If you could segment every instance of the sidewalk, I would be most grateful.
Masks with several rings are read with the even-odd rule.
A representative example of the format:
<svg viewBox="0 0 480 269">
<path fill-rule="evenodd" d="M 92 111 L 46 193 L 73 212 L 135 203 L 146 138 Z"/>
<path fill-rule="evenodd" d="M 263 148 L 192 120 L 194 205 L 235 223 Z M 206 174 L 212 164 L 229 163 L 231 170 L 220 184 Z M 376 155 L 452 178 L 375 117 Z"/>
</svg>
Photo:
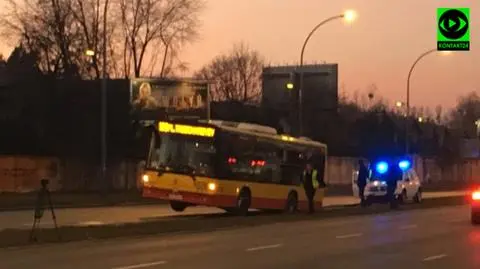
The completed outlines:
<svg viewBox="0 0 480 269">
<path fill-rule="evenodd" d="M 112 192 L 107 194 L 98 192 L 56 192 L 51 195 L 52 201 L 56 208 L 85 208 L 98 207 L 121 206 L 147 205 L 152 204 L 165 204 L 166 202 L 154 199 L 143 198 L 140 191 L 131 191 L 127 192 Z M 0 193 L 0 212 L 22 210 L 29 210 L 35 207 L 37 197 L 37 193 Z M 344 204 L 349 205 L 358 203 L 358 199 L 352 197 L 352 191 L 351 186 L 347 185 L 328 186 L 326 193 L 325 207 L 331 204 Z M 424 190 L 425 194 L 436 191 L 436 189 L 441 192 L 432 193 L 431 195 L 437 195 L 428 198 L 444 197 L 447 194 L 456 193 L 457 197 L 466 191 L 461 191 L 459 187 L 455 189 L 450 190 L 445 186 L 438 188 L 425 186 Z"/>
<path fill-rule="evenodd" d="M 128 192 L 115 192 L 107 194 L 96 192 L 89 193 L 69 192 L 55 192 L 51 193 L 51 198 L 56 208 L 82 208 L 107 206 L 130 205 L 160 204 L 161 201 L 143 198 L 140 192 L 136 191 L 132 191 Z M 25 210 L 34 208 L 36 203 L 37 193 L 0 193 L 0 212 L 4 211 Z"/>
</svg>

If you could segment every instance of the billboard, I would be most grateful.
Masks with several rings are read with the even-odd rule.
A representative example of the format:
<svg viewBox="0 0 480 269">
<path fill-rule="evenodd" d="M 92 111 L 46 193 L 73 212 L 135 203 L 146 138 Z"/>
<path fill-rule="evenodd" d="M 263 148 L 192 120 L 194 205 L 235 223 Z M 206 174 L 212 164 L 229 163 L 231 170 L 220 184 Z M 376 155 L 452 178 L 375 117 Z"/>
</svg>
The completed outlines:
<svg viewBox="0 0 480 269">
<path fill-rule="evenodd" d="M 174 117 L 176 116 L 185 117 L 208 118 L 209 108 L 208 83 L 204 81 L 190 80 L 173 80 L 142 78 L 132 79 L 130 85 L 130 101 L 132 109 L 134 115 L 144 119 L 151 119 L 160 117 L 159 115 L 167 117 Z"/>
<path fill-rule="evenodd" d="M 300 75 L 303 75 L 302 104 L 302 117 L 303 125 L 306 126 L 311 122 L 322 117 L 328 117 L 333 112 L 337 110 L 338 104 L 338 64 L 314 64 L 316 65 L 290 66 L 282 66 L 264 67 L 262 75 L 262 106 L 276 113 L 280 117 L 277 121 L 280 129 L 292 133 L 297 133 L 292 130 L 299 129 L 299 111 L 300 109 L 298 91 L 300 87 Z"/>
<path fill-rule="evenodd" d="M 338 64 L 316 64 L 317 65 L 289 66 L 264 67 L 262 75 L 263 81 L 262 103 L 264 106 L 288 109 L 293 104 L 295 107 L 298 100 L 299 74 L 303 74 L 303 98 L 304 108 L 311 107 L 315 110 L 319 111 L 332 110 L 336 110 L 338 103 Z M 296 73 L 295 81 L 292 81 L 292 73 Z M 294 85 L 288 87 L 291 81 Z"/>
</svg>

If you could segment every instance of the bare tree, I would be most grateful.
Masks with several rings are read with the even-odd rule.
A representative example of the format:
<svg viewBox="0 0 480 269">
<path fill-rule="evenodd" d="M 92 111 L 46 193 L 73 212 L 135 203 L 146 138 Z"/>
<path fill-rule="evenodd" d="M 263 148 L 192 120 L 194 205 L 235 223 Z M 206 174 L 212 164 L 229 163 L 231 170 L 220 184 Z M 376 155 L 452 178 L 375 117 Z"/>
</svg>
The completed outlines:
<svg viewBox="0 0 480 269">
<path fill-rule="evenodd" d="M 476 137 L 476 127 L 475 122 L 480 119 L 480 97 L 475 91 L 465 96 L 460 97 L 457 106 L 452 111 L 450 115 L 449 125 L 454 128 L 460 131 L 466 137 Z"/>
<path fill-rule="evenodd" d="M 107 72 L 109 76 L 120 76 L 129 77 L 132 73 L 136 76 L 140 76 L 147 58 L 152 58 L 151 70 L 159 69 L 155 58 L 164 59 L 160 73 L 177 68 L 178 50 L 187 42 L 195 39 L 199 25 L 198 16 L 205 0 L 112 0 L 107 11 L 108 0 L 6 0 L 5 8 L 0 11 L 0 32 L 5 40 L 20 40 L 23 48 L 38 55 L 39 61 L 38 65 L 44 73 L 49 73 L 59 77 L 68 77 L 77 76 L 87 78 L 99 78 L 103 72 L 104 50 L 104 40 L 106 40 Z M 93 55 L 85 55 L 86 50 L 93 50 Z M 108 19 L 105 27 L 103 23 L 104 19 Z"/>
<path fill-rule="evenodd" d="M 144 70 L 145 56 L 148 52 L 154 54 L 163 53 L 163 59 L 160 73 L 162 76 L 173 50 L 186 42 L 194 40 L 198 33 L 199 21 L 198 16 L 204 5 L 203 0 L 119 0 L 120 9 L 125 48 L 124 51 L 124 61 L 125 71 L 130 72 L 133 64 L 133 75 L 139 78 Z M 126 76 L 131 75 L 127 72 Z"/>
<path fill-rule="evenodd" d="M 424 110 L 424 116 L 427 120 L 431 122 L 436 120 L 435 119 L 434 113 L 433 113 L 431 108 L 429 107 L 425 107 Z"/>
<path fill-rule="evenodd" d="M 2 36 L 8 40 L 14 39 L 14 37 L 19 37 L 25 49 L 32 51 L 40 55 L 40 59 L 39 67 L 45 72 L 57 74 L 60 73 L 67 76 L 74 75 L 75 71 L 74 65 L 71 59 L 73 53 L 72 46 L 76 38 L 72 14 L 71 14 L 68 1 L 64 0 L 38 1 L 30 0 L 6 0 L 4 14 L 1 15 Z"/>
<path fill-rule="evenodd" d="M 442 124 L 443 122 L 443 109 L 441 105 L 437 105 L 435 108 L 435 120 L 437 124 Z"/>
<path fill-rule="evenodd" d="M 62 77 L 80 76 L 87 77 L 100 77 L 101 49 L 103 40 L 102 35 L 104 30 L 100 22 L 105 14 L 103 7 L 104 0 L 43 0 L 39 1 L 33 0 L 7 0 L 6 9 L 0 21 L 2 36 L 11 39 L 19 38 L 22 45 L 26 50 L 36 53 L 39 57 L 39 66 L 43 72 Z M 94 55 L 85 56 L 86 49 L 94 51 Z M 110 36 L 114 32 L 110 29 L 106 29 Z"/>
<path fill-rule="evenodd" d="M 5 58 L 4 58 L 3 54 L 0 54 L 0 81 L 4 78 L 2 77 L 4 74 L 6 66 L 7 63 Z"/>
<path fill-rule="evenodd" d="M 234 46 L 228 54 L 220 55 L 213 59 L 211 63 L 201 69 L 196 75 L 197 78 L 208 80 L 213 83 L 211 96 L 213 100 L 220 101 L 226 101 L 255 102 L 259 101 L 261 93 L 261 76 L 264 60 L 257 51 L 251 49 L 243 43 Z"/>
<path fill-rule="evenodd" d="M 95 53 L 91 56 L 91 62 L 86 65 L 86 72 L 89 73 L 90 69 L 94 69 L 95 77 L 100 78 L 101 75 L 100 66 L 101 57 L 103 53 L 102 47 L 103 39 L 101 38 L 104 30 L 101 22 L 104 15 L 100 0 L 71 0 L 71 4 L 70 6 L 72 14 L 78 24 L 78 30 L 83 35 L 81 47 L 83 47 L 87 50 L 91 50 Z"/>
</svg>

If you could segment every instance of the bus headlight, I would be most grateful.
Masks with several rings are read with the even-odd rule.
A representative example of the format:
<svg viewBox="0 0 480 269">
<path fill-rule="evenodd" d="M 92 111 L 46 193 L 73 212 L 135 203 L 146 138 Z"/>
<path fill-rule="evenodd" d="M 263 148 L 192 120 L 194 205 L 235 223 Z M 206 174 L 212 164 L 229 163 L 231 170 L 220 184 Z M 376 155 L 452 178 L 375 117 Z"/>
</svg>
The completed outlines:
<svg viewBox="0 0 480 269">
<path fill-rule="evenodd" d="M 217 189 L 217 185 L 214 183 L 208 183 L 208 190 L 213 191 L 215 191 Z"/>
<path fill-rule="evenodd" d="M 142 181 L 145 183 L 148 183 L 149 181 L 149 176 L 146 174 L 145 173 L 142 177 Z"/>
</svg>

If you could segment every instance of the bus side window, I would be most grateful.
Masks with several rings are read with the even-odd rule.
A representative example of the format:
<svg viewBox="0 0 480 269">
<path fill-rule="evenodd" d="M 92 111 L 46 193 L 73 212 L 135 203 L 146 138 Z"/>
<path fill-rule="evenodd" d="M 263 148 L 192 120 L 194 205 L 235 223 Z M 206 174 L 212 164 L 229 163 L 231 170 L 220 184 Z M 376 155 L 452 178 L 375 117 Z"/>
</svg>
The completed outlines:
<svg viewBox="0 0 480 269">
<path fill-rule="evenodd" d="M 303 169 L 299 166 L 292 165 L 286 164 L 282 164 L 281 169 L 282 172 L 281 177 L 281 183 L 287 185 L 299 185 L 301 182 L 301 178 Z"/>
<path fill-rule="evenodd" d="M 236 160 L 228 165 L 232 175 L 232 179 L 237 180 L 256 181 L 258 177 L 256 174 L 255 166 L 252 165 L 252 161 L 257 159 L 255 152 L 255 142 L 253 138 L 249 137 L 232 134 L 231 136 L 231 140 L 228 142 L 231 148 L 229 152 L 230 156 L 226 158 L 231 158 Z"/>
<path fill-rule="evenodd" d="M 301 152 L 297 150 L 289 150 L 291 149 L 287 150 L 287 158 L 285 162 L 286 163 L 292 165 L 304 166 L 303 156 Z"/>
<path fill-rule="evenodd" d="M 282 184 L 292 185 L 296 185 L 300 184 L 301 180 L 302 173 L 304 168 L 304 163 L 301 151 L 295 148 L 290 147 L 285 149 L 286 159 L 283 160 L 282 169 L 282 178 L 281 180 Z"/>
<path fill-rule="evenodd" d="M 281 179 L 281 172 L 280 168 L 281 162 L 281 156 L 278 156 L 278 151 L 274 144 L 263 141 L 258 141 L 255 149 L 256 155 L 260 161 L 264 161 L 261 167 L 256 167 L 259 171 L 258 180 L 262 182 L 275 183 L 280 183 Z"/>
<path fill-rule="evenodd" d="M 232 160 L 236 160 L 234 145 L 236 141 L 235 140 L 236 137 L 228 133 L 220 133 L 220 136 L 217 137 L 217 145 L 216 164 L 216 169 L 217 176 L 221 179 L 228 179 L 235 180 L 235 174 L 232 169 L 235 164 L 234 164 Z"/>
</svg>

